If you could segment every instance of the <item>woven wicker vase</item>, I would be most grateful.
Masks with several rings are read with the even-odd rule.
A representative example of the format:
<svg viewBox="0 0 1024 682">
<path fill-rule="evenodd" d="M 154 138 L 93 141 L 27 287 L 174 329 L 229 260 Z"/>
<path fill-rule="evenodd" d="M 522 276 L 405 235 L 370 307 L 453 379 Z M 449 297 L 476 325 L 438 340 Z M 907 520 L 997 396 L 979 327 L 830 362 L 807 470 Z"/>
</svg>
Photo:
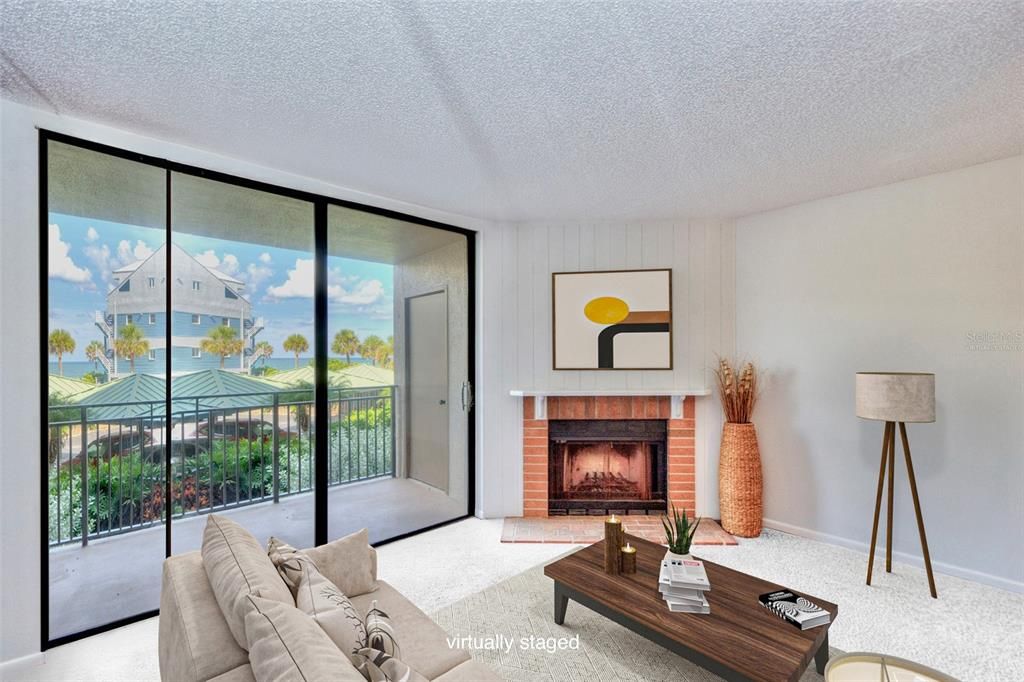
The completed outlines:
<svg viewBox="0 0 1024 682">
<path fill-rule="evenodd" d="M 723 428 L 719 473 L 721 526 L 729 533 L 743 537 L 757 537 L 762 529 L 763 510 L 762 487 L 762 470 L 755 428 L 753 424 L 726 423 Z"/>
</svg>

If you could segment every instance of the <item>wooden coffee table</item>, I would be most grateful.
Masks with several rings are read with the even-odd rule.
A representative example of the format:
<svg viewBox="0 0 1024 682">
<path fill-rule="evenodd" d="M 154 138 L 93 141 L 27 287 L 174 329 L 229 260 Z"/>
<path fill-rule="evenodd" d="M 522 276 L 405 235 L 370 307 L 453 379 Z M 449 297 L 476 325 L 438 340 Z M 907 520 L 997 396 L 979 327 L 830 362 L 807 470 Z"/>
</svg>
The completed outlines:
<svg viewBox="0 0 1024 682">
<path fill-rule="evenodd" d="M 544 574 L 554 580 L 554 622 L 560 625 L 564 622 L 568 600 L 575 601 L 728 680 L 793 681 L 800 679 L 813 657 L 819 673 L 823 673 L 828 657 L 828 625 L 803 631 L 777 617 L 758 602 L 759 595 L 784 588 L 777 585 L 708 561 L 703 561 L 712 589 L 707 593 L 711 614 L 670 613 L 657 588 L 660 565 L 666 551 L 665 547 L 628 534 L 626 538 L 637 548 L 637 573 L 630 575 L 607 575 L 603 567 L 604 541 L 582 549 L 545 567 Z M 836 605 L 816 597 L 803 595 L 828 611 L 833 623 L 839 611 Z"/>
</svg>

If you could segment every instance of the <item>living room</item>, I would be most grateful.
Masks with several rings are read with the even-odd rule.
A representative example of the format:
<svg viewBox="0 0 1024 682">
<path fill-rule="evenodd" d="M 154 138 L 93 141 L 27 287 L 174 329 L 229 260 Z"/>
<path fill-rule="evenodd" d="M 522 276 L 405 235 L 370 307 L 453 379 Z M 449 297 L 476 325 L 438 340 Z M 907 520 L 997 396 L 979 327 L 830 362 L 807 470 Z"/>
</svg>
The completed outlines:
<svg viewBox="0 0 1024 682">
<path fill-rule="evenodd" d="M 1024 4 L 1001 0 L 966 3 L 269 3 L 81 4 L 3 0 L 0 39 L 0 439 L 0 678 L 15 680 L 882 680 L 1021 680 L 1024 669 Z"/>
</svg>

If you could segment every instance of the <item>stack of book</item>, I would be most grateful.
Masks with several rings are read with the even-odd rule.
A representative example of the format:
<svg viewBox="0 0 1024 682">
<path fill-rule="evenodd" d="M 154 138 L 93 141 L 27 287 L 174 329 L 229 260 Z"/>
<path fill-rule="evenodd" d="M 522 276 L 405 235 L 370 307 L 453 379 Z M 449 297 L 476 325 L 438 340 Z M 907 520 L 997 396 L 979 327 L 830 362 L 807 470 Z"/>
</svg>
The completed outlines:
<svg viewBox="0 0 1024 682">
<path fill-rule="evenodd" d="M 685 559 L 667 553 L 662 562 L 659 577 L 659 589 L 671 612 L 706 614 L 711 612 L 705 593 L 711 589 L 703 563 L 698 560 L 690 558 Z"/>
</svg>

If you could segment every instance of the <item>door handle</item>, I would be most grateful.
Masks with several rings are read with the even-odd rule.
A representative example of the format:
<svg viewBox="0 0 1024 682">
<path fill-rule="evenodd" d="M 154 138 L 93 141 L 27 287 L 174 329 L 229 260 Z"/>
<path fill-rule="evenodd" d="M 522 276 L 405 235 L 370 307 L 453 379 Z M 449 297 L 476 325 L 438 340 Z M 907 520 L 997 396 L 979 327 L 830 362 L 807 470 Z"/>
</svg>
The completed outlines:
<svg viewBox="0 0 1024 682">
<path fill-rule="evenodd" d="M 439 400 L 439 405 L 443 405 L 442 406 L 447 404 L 447 401 L 443 399 Z"/>
</svg>

